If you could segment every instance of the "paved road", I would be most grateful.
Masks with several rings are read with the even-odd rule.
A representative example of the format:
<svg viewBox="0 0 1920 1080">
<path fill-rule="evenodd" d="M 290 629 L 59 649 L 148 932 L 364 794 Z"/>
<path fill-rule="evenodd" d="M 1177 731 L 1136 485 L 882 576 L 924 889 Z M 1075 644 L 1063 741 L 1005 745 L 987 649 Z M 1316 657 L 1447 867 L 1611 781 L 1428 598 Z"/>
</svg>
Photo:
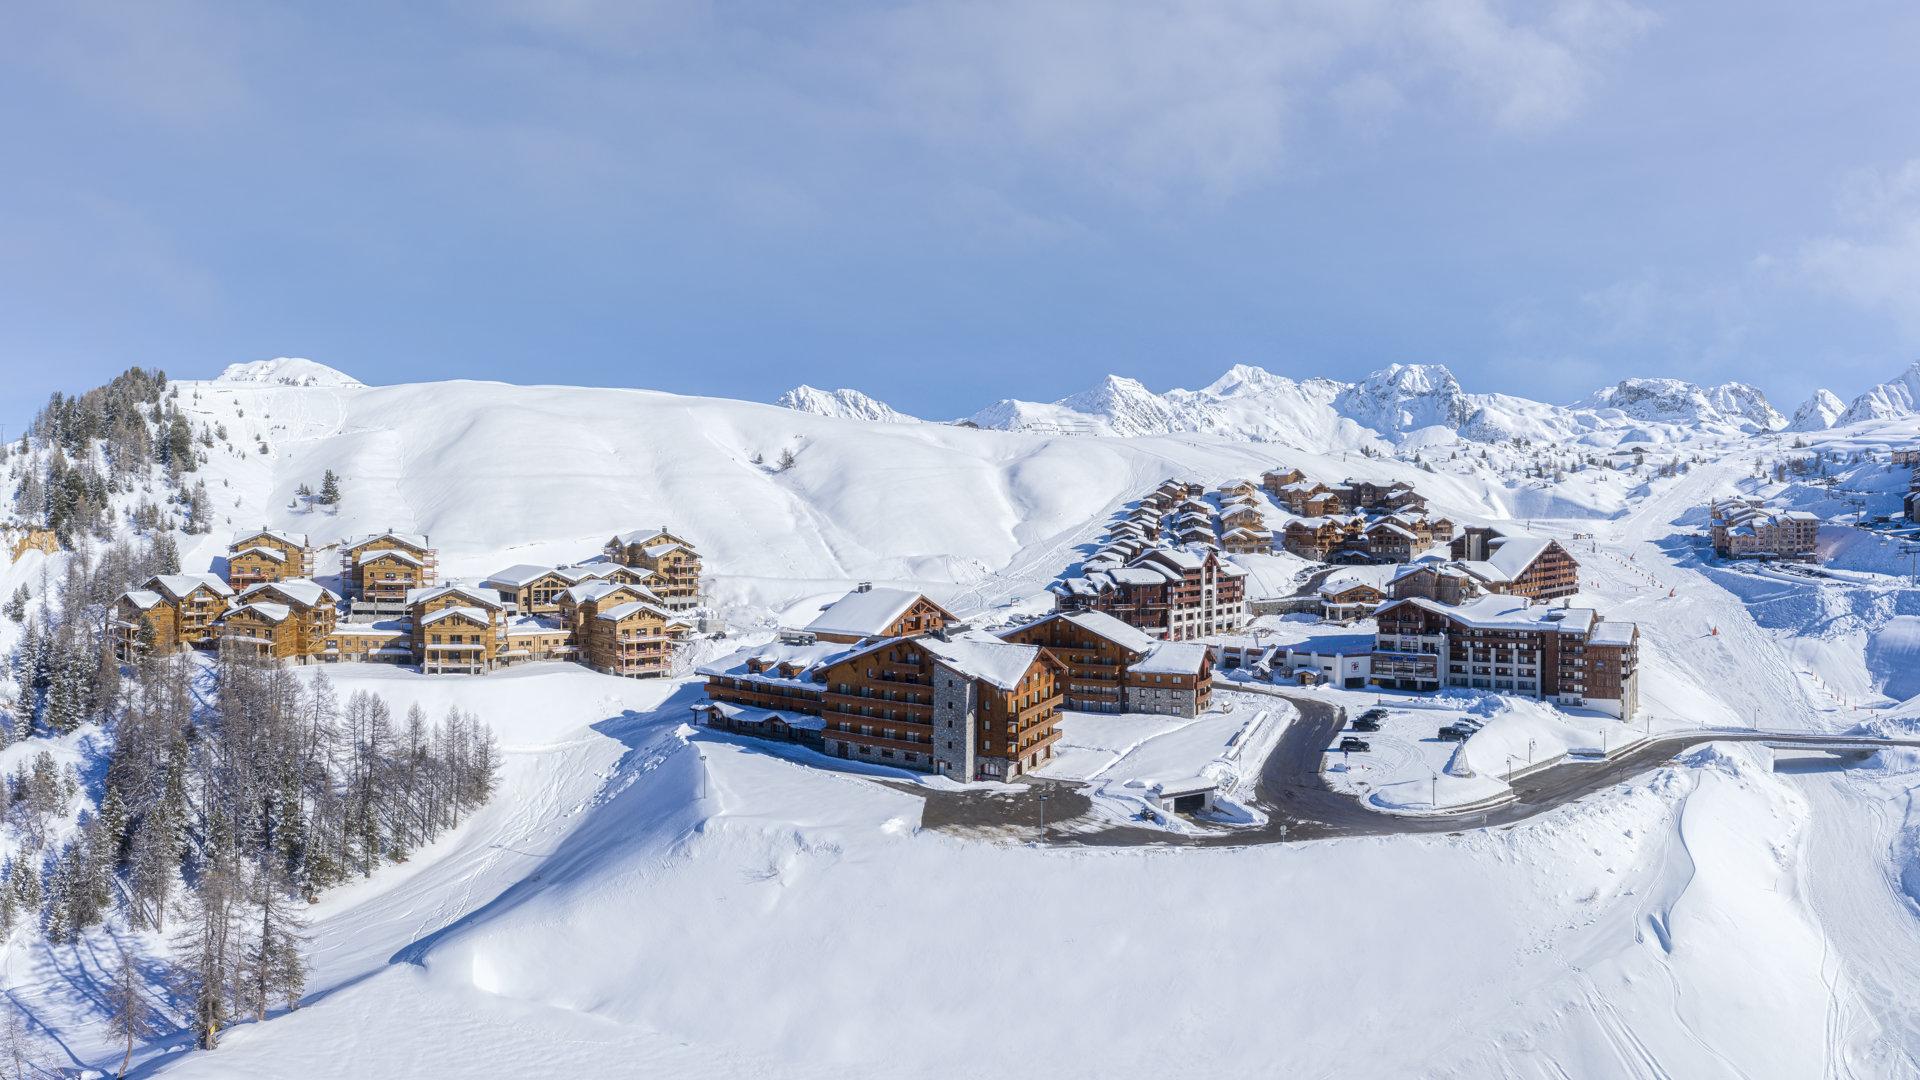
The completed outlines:
<svg viewBox="0 0 1920 1080">
<path fill-rule="evenodd" d="M 1346 723 L 1345 711 L 1310 694 L 1269 691 L 1293 704 L 1301 715 L 1287 727 L 1264 764 L 1257 785 L 1257 803 L 1270 819 L 1264 827 L 1223 828 L 1196 835 L 1170 834 L 1155 828 L 1120 826 L 1089 819 L 1090 800 L 1065 783 L 1046 783 L 1048 827 L 1043 836 L 1038 829 L 1040 788 L 1020 795 L 933 792 L 901 785 L 928 800 L 922 825 L 973 834 L 1003 835 L 1058 845 L 1097 846 L 1239 846 L 1355 836 L 1455 832 L 1512 825 L 1629 779 L 1666 762 L 1691 746 L 1714 741 L 1791 741 L 1809 745 L 1825 742 L 1846 743 L 1844 738 L 1738 731 L 1703 731 L 1660 736 L 1607 762 L 1569 762 L 1545 768 L 1513 780 L 1514 799 L 1483 811 L 1447 815 L 1395 815 L 1372 810 L 1355 797 L 1331 789 L 1321 771 L 1324 756 Z M 1920 742 L 1898 741 L 1888 745 L 1916 745 Z"/>
</svg>

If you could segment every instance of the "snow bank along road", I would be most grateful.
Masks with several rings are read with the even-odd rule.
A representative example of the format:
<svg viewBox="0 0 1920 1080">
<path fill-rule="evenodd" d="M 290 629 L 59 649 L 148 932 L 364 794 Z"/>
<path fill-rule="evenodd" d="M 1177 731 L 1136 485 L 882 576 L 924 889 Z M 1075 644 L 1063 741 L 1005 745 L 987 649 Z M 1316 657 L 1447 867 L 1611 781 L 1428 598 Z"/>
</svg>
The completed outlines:
<svg viewBox="0 0 1920 1080">
<path fill-rule="evenodd" d="M 1054 781 L 1017 795 L 935 791 L 902 785 L 927 800 L 921 824 L 954 832 L 1037 833 L 1042 812 L 1051 822 L 1042 839 L 1051 844 L 1106 846 L 1238 846 L 1343 837 L 1448 832 L 1509 825 L 1565 805 L 1663 764 L 1692 746 L 1719 741 L 1743 741 L 1792 748 L 1866 752 L 1882 747 L 1920 747 L 1920 739 L 1743 730 L 1703 730 L 1659 735 L 1606 762 L 1566 762 L 1512 780 L 1513 799 L 1487 809 L 1451 814 L 1421 815 L 1390 814 L 1371 809 L 1360 800 L 1330 788 L 1321 770 L 1326 752 L 1346 723 L 1346 710 L 1312 696 L 1271 691 L 1292 703 L 1299 711 L 1263 764 L 1258 784 L 1259 803 L 1270 819 L 1264 825 L 1190 836 L 1122 825 L 1089 830 L 1083 818 L 1091 803 L 1070 784 Z"/>
</svg>

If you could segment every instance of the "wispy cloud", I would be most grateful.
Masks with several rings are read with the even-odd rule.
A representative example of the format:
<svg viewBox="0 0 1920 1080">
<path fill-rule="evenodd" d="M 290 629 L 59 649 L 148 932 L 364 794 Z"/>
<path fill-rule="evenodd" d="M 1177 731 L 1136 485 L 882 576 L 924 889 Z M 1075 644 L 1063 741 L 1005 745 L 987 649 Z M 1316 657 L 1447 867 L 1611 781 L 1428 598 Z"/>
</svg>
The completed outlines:
<svg viewBox="0 0 1920 1080">
<path fill-rule="evenodd" d="M 1891 169 L 1861 171 L 1848 179 L 1836 203 L 1841 230 L 1806 244 L 1798 253 L 1797 269 L 1811 284 L 1856 303 L 1891 315 L 1910 332 L 1920 332 L 1920 159 L 1913 159 Z"/>
</svg>

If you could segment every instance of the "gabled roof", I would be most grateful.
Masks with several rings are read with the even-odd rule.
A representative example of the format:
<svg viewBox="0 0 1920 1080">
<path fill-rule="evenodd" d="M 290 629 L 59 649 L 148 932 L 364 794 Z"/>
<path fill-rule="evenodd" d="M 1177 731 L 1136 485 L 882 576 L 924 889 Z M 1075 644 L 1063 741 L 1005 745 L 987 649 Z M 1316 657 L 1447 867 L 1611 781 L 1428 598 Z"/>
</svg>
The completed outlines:
<svg viewBox="0 0 1920 1080">
<path fill-rule="evenodd" d="M 969 631 L 946 639 L 930 636 L 912 639 L 944 665 L 962 674 L 988 683 L 1006 692 L 1014 689 L 1041 654 L 1040 647 L 1010 643 L 982 631 Z"/>
<path fill-rule="evenodd" d="M 277 595 L 303 608 L 310 608 L 325 603 L 337 602 L 340 598 L 337 594 L 309 579 L 288 579 L 277 582 L 265 582 L 251 586 L 240 593 L 238 598 L 243 601 L 265 595 Z"/>
<path fill-rule="evenodd" d="M 433 625 L 445 620 L 457 617 L 464 618 L 486 625 L 489 620 L 488 613 L 481 608 L 466 606 L 450 606 L 427 614 L 419 619 L 420 626 Z"/>
<path fill-rule="evenodd" d="M 951 618 L 951 614 L 920 593 L 907 590 L 874 587 L 866 590 L 850 592 L 821 611 L 804 629 L 815 634 L 867 637 L 883 634 L 917 603 L 924 600 Z"/>
<path fill-rule="evenodd" d="M 410 607 L 449 596 L 456 596 L 484 608 L 498 610 L 505 607 L 496 595 L 491 595 L 481 588 L 461 585 L 441 585 L 409 590 L 406 597 L 406 604 Z"/>
<path fill-rule="evenodd" d="M 278 562 L 285 562 L 288 556 L 278 549 L 263 546 L 253 545 L 231 551 L 231 558 L 237 558 L 249 555 L 257 555 Z"/>
<path fill-rule="evenodd" d="M 142 589 L 135 589 L 124 593 L 121 598 L 129 602 L 142 611 L 148 610 L 161 603 L 164 599 L 160 593 L 152 590 Z"/>
<path fill-rule="evenodd" d="M 1554 542 L 1550 539 L 1527 537 L 1498 537 L 1488 540 L 1489 554 L 1486 562 L 1503 575 L 1505 580 L 1512 580 L 1522 575 Z"/>
<path fill-rule="evenodd" d="M 1132 665 L 1128 670 L 1136 674 L 1159 674 L 1197 676 L 1207 664 L 1210 654 L 1210 648 L 1206 642 L 1185 641 L 1181 642 L 1158 642 L 1146 657 Z"/>
<path fill-rule="evenodd" d="M 222 619 L 229 619 L 244 613 L 254 613 L 269 622 L 277 624 L 286 620 L 291 614 L 291 608 L 285 604 L 266 602 L 253 602 L 242 605 L 227 612 Z"/>
<path fill-rule="evenodd" d="M 999 631 L 1000 636 L 1004 636 L 1055 620 L 1062 620 L 1130 651 L 1145 654 L 1159 642 L 1151 635 L 1105 612 L 1095 611 L 1063 611 L 1056 612 L 1022 626 Z"/>
<path fill-rule="evenodd" d="M 597 613 L 597 618 L 610 621 L 618 621 L 640 612 L 648 612 L 659 616 L 670 624 L 687 625 L 683 620 L 679 620 L 670 612 L 655 604 L 637 601 L 619 604 Z"/>
<path fill-rule="evenodd" d="M 155 576 L 147 582 L 147 588 L 156 590 L 175 600 L 183 599 L 198 588 L 205 587 L 222 597 L 231 597 L 234 591 L 222 578 L 212 574 L 167 574 Z"/>
<path fill-rule="evenodd" d="M 516 564 L 490 575 L 480 583 L 482 587 L 500 590 L 512 591 L 523 587 L 542 577 L 556 573 L 556 568 L 531 564 Z"/>
<path fill-rule="evenodd" d="M 386 560 L 391 560 L 409 563 L 416 566 L 425 566 L 424 559 L 406 550 L 390 548 L 360 550 L 355 556 L 355 562 L 360 565 Z"/>
<path fill-rule="evenodd" d="M 417 534 L 393 531 L 387 531 L 358 537 L 342 542 L 341 548 L 343 552 L 352 552 L 368 544 L 385 539 L 390 540 L 423 551 L 430 550 L 429 538 L 424 534 Z"/>
<path fill-rule="evenodd" d="M 1415 605 L 1472 628 L 1552 631 L 1584 634 L 1591 630 L 1598 618 L 1594 609 L 1557 607 L 1531 604 L 1526 598 L 1500 594 L 1489 594 L 1453 606 L 1422 598 L 1412 598 L 1388 602 L 1377 610 L 1377 616 L 1406 605 Z"/>
<path fill-rule="evenodd" d="M 263 528 L 235 534 L 229 549 L 238 548 L 249 541 L 264 537 L 298 548 L 308 548 L 308 540 L 307 535 Z"/>
</svg>

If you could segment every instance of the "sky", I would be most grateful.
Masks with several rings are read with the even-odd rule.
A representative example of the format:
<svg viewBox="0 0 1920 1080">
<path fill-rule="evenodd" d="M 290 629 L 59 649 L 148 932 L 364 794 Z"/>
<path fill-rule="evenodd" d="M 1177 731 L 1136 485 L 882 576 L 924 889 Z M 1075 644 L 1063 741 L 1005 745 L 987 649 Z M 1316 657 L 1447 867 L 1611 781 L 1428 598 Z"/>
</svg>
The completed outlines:
<svg viewBox="0 0 1920 1080">
<path fill-rule="evenodd" d="M 1920 356 L 1920 9 L 1902 2 L 1535 0 L 894 0 L 882 3 L 660 0 L 294 5 L 29 1 L 0 16 L 0 423 L 15 430 L 50 392 L 91 387 L 133 363 L 203 378 L 236 361 L 305 355 L 375 384 L 456 377 L 637 387 L 765 400 L 796 384 L 857 387 L 918 416 L 959 417 L 1003 396 L 1051 401 L 1118 372 L 1158 389 L 1205 385 L 1232 364 L 1350 379 L 1395 362 L 1445 363 L 1467 388 L 1569 402 L 1629 374 L 1752 382 L 1789 413 L 1817 385 L 1849 397 Z"/>
</svg>

